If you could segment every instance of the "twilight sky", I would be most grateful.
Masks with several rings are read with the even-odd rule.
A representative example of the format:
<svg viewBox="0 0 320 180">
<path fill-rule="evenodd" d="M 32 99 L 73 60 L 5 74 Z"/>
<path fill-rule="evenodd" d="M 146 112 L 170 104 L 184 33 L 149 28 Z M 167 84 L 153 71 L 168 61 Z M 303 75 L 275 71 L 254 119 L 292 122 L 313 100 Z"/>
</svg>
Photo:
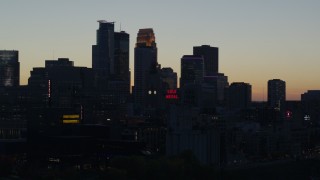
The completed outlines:
<svg viewBox="0 0 320 180">
<path fill-rule="evenodd" d="M 43 67 L 46 59 L 56 59 L 60 57 L 66 57 L 75 62 L 75 66 L 84 66 L 91 67 L 91 46 L 96 43 L 96 30 L 98 26 L 97 20 L 115 21 L 115 31 L 123 30 L 130 34 L 130 67 L 133 71 L 133 50 L 139 28 L 154 28 L 158 50 L 158 62 L 164 67 L 171 67 L 180 75 L 180 58 L 184 55 L 192 54 L 192 47 L 205 44 L 219 47 L 219 71 L 223 73 L 229 77 L 229 83 L 236 82 L 246 82 L 252 84 L 253 100 L 267 100 L 267 81 L 274 78 L 285 80 L 287 87 L 287 100 L 299 100 L 301 93 L 311 89 L 320 89 L 319 77 L 320 57 L 320 0 L 199 0 L 195 1 L 187 0 L 91 0 L 30 0 L 26 1 L 12 0 L 2 0 L 0 8 L 0 49 L 13 50 L 18 50 L 20 57 L 21 84 L 27 84 L 27 80 L 33 67 Z"/>
</svg>

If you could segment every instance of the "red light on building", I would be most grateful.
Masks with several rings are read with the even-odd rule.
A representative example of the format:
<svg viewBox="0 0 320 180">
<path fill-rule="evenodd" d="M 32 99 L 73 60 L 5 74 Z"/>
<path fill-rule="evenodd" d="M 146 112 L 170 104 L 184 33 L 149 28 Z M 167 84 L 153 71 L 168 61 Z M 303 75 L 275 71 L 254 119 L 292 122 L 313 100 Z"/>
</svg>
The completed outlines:
<svg viewBox="0 0 320 180">
<path fill-rule="evenodd" d="M 175 89 L 171 89 L 167 90 L 167 93 L 165 97 L 167 99 L 178 99 L 177 90 Z"/>
<path fill-rule="evenodd" d="M 292 112 L 288 110 L 287 112 L 286 110 L 285 116 L 286 114 L 286 118 L 291 118 L 292 116 Z"/>
<path fill-rule="evenodd" d="M 176 89 L 169 89 L 168 91 L 167 89 L 167 94 L 176 94 L 177 93 Z"/>
<path fill-rule="evenodd" d="M 166 99 L 178 99 L 178 96 L 176 95 L 166 95 Z"/>
</svg>

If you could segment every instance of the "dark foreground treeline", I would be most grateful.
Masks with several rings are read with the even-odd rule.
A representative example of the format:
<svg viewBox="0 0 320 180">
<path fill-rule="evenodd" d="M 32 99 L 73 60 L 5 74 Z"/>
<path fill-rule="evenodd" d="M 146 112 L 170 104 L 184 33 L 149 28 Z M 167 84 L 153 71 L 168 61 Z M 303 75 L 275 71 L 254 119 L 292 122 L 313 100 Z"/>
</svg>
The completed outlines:
<svg viewBox="0 0 320 180">
<path fill-rule="evenodd" d="M 181 179 L 185 180 L 192 179 L 216 179 L 220 180 L 229 179 L 268 180 L 273 179 L 284 180 L 288 179 L 292 180 L 309 179 L 318 179 L 320 176 L 320 160 L 307 160 L 290 162 L 274 164 L 264 165 L 252 168 L 241 168 L 232 170 L 218 169 L 209 166 L 201 165 L 190 152 L 186 152 L 178 156 L 172 157 L 146 157 L 140 156 L 118 157 L 114 158 L 104 165 L 92 166 L 76 166 L 68 164 L 53 166 L 45 166 L 38 162 L 16 162 L 17 159 L 6 157 L 0 157 L 0 179 L 44 179 L 48 180 L 63 179 L 91 179 L 124 180 L 146 180 Z"/>
</svg>

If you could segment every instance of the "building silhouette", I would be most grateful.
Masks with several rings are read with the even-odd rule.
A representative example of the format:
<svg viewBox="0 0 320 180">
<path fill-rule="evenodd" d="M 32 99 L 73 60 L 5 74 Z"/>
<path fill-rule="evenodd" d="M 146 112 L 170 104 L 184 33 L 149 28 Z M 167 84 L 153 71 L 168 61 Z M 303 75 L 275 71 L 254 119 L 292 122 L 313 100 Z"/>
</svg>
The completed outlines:
<svg viewBox="0 0 320 180">
<path fill-rule="evenodd" d="M 217 106 L 222 106 L 225 104 L 226 98 L 226 91 L 229 85 L 228 79 L 227 75 L 226 77 L 223 73 L 217 73 L 217 74 L 209 76 L 204 76 L 202 85 L 201 86 L 202 106 L 208 108 L 213 108 Z"/>
<path fill-rule="evenodd" d="M 173 69 L 169 67 L 165 67 L 161 68 L 161 78 L 164 83 L 166 83 L 167 87 L 167 89 L 177 89 L 177 73 L 173 71 Z"/>
<path fill-rule="evenodd" d="M 73 61 L 71 61 L 67 58 L 59 58 L 56 60 L 45 60 L 45 67 L 36 67 L 30 72 L 30 76 L 28 80 L 28 86 L 30 93 L 32 103 L 38 107 L 47 107 L 51 106 L 62 107 L 74 107 L 75 99 L 82 96 L 86 93 L 92 91 L 94 85 L 92 80 L 93 76 L 92 69 L 84 67 L 75 67 Z"/>
<path fill-rule="evenodd" d="M 303 108 L 303 112 L 304 112 L 303 116 L 304 122 L 314 126 L 318 126 L 320 123 L 320 90 L 308 90 L 308 91 L 302 94 L 301 95 L 301 101 Z"/>
<path fill-rule="evenodd" d="M 124 31 L 120 31 L 122 32 L 115 32 L 114 35 L 114 42 L 115 40 L 114 49 L 114 73 L 115 79 L 120 80 L 127 81 L 130 85 L 130 80 L 129 61 L 129 34 Z"/>
<path fill-rule="evenodd" d="M 102 104 L 110 104 L 114 105 L 116 104 L 120 104 L 124 105 L 128 100 L 130 93 L 130 82 L 129 59 L 129 34 L 124 31 L 118 32 L 114 32 L 114 22 L 108 22 L 104 20 L 99 20 L 99 28 L 97 31 L 97 44 L 92 46 L 92 67 L 94 75 L 95 88 L 99 91 L 98 96 L 106 102 Z"/>
<path fill-rule="evenodd" d="M 308 90 L 308 91 L 302 94 L 301 95 L 301 101 L 320 101 L 320 90 Z"/>
<path fill-rule="evenodd" d="M 190 55 L 184 55 L 181 59 L 181 71 L 180 84 L 180 88 L 181 88 L 185 87 L 183 86 L 189 83 L 194 84 L 201 84 L 203 80 L 204 74 L 204 60 L 202 56 Z"/>
<path fill-rule="evenodd" d="M 114 35 L 114 74 L 113 74 L 111 79 L 108 83 L 108 91 L 112 94 L 113 94 L 116 99 L 114 101 L 115 103 L 122 104 L 126 103 L 130 94 L 131 83 L 130 78 L 131 77 L 129 67 L 129 34 L 123 31 L 119 32 L 115 32 Z"/>
<path fill-rule="evenodd" d="M 99 21 L 99 28 L 97 31 L 96 45 L 92 45 L 92 67 L 95 74 L 96 85 L 103 86 L 101 87 L 106 87 L 107 85 L 107 81 L 114 72 L 114 22 L 109 22 L 102 20 Z"/>
<path fill-rule="evenodd" d="M 278 108 L 280 109 L 286 100 L 286 85 L 285 81 L 278 79 L 273 79 L 268 81 L 268 103 L 269 107 L 274 108 Z"/>
<path fill-rule="evenodd" d="M 155 35 L 152 28 L 148 28 L 146 29 L 140 29 L 137 35 L 137 39 L 136 46 L 134 50 L 134 87 L 133 91 L 134 97 L 134 101 L 137 108 L 143 107 L 145 104 L 145 99 L 147 95 L 148 91 L 147 78 L 148 74 L 157 66 L 157 48 L 155 40 Z"/>
<path fill-rule="evenodd" d="M 33 67 L 26 86 L 19 86 L 19 62 L 18 51 L 0 51 L 0 155 L 4 151 L 17 159 L 17 164 L 12 167 L 20 167 L 20 163 L 26 161 L 32 165 L 39 164 L 45 168 L 61 169 L 68 168 L 95 170 L 109 167 L 111 158 L 135 155 L 142 155 L 146 157 L 159 157 L 164 154 L 190 157 L 185 151 L 192 151 L 199 162 L 218 168 L 251 167 L 281 161 L 310 158 L 319 151 L 320 97 L 320 90 L 311 90 L 301 95 L 301 101 L 286 101 L 286 82 L 279 79 L 268 80 L 268 108 L 265 102 L 252 102 L 252 87 L 249 83 L 235 82 L 229 86 L 228 77 L 218 70 L 218 48 L 205 45 L 193 47 L 193 55 L 184 55 L 181 59 L 181 69 L 180 90 L 177 86 L 177 73 L 170 67 L 161 68 L 157 61 L 157 48 L 153 29 L 139 29 L 134 54 L 135 85 L 133 89 L 133 103 L 127 100 L 130 96 L 129 35 L 123 31 L 114 33 L 114 23 L 101 20 L 97 32 L 97 44 L 92 46 L 92 68 L 74 66 L 74 62 L 66 58 L 45 61 L 45 67 Z M 12 146 L 13 152 L 9 147 L 20 142 L 20 146 Z M 18 151 L 23 153 L 15 155 Z M 20 148 L 25 146 L 27 150 Z"/>
<path fill-rule="evenodd" d="M 0 87 L 15 87 L 19 86 L 20 77 L 20 71 L 19 56 L 19 52 L 14 50 L 0 50 Z"/>
<path fill-rule="evenodd" d="M 10 142 L 18 142 L 16 141 L 22 142 L 26 140 L 27 124 L 27 119 L 26 121 L 28 110 L 27 106 L 31 106 L 28 102 L 29 100 L 27 91 L 26 86 L 18 86 L 16 87 L 10 87 L 0 88 L 0 142 L 1 150 L 3 146 L 3 140 L 14 140 Z M 20 151 L 16 149 L 12 149 L 15 151 Z M 8 148 L 8 152 L 13 153 L 9 150 Z"/>
<path fill-rule="evenodd" d="M 194 46 L 193 49 L 193 54 L 199 56 L 203 56 L 204 62 L 204 74 L 208 76 L 219 72 L 219 49 L 216 47 L 212 47 L 208 45 L 204 45 L 200 46 Z"/>
<path fill-rule="evenodd" d="M 250 107 L 251 102 L 252 98 L 252 87 L 249 83 L 239 82 L 232 82 L 228 89 L 228 102 L 229 108 L 234 109 L 244 109 Z"/>
<path fill-rule="evenodd" d="M 217 127 L 214 123 L 217 117 L 211 114 L 205 114 L 197 108 L 189 106 L 173 106 L 170 110 L 170 114 L 168 118 L 168 128 L 166 142 L 166 154 L 169 156 L 177 155 L 187 150 L 192 151 L 195 156 L 200 162 L 204 164 L 208 164 L 218 166 L 220 165 L 221 157 L 222 142 L 221 141 L 222 137 Z"/>
<path fill-rule="evenodd" d="M 161 68 L 159 64 L 157 66 L 153 66 L 148 73 L 146 79 L 146 85 L 147 95 L 145 96 L 144 113 L 146 116 L 153 117 L 157 117 L 157 118 L 162 115 L 163 115 L 164 101 L 164 94 L 166 89 L 165 84 L 162 79 Z"/>
</svg>

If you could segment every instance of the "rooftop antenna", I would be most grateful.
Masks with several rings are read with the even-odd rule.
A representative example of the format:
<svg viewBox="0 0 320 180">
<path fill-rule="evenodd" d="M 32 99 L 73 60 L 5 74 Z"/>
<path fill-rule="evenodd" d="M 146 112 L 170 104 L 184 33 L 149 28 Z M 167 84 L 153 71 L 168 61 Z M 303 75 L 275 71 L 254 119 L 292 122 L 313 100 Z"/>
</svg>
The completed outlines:
<svg viewBox="0 0 320 180">
<path fill-rule="evenodd" d="M 120 33 L 121 31 L 121 21 L 120 23 Z"/>
<path fill-rule="evenodd" d="M 263 102 L 265 102 L 264 87 L 263 86 L 263 95 L 262 93 L 263 98 Z"/>
<path fill-rule="evenodd" d="M 53 50 L 53 61 L 54 59 L 54 48 Z"/>
</svg>

